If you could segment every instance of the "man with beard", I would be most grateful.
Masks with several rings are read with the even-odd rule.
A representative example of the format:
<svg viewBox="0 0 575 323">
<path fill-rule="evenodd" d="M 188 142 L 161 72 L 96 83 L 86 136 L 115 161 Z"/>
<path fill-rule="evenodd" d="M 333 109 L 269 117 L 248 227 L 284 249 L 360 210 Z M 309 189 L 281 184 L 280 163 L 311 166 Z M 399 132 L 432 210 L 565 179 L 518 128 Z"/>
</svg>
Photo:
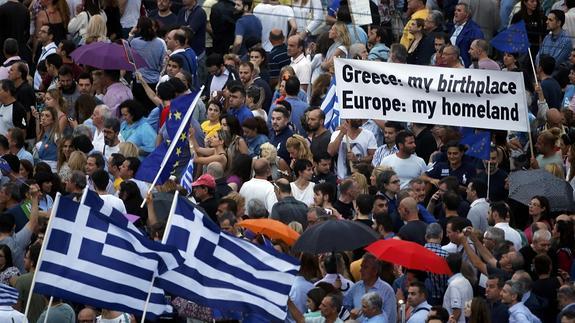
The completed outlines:
<svg viewBox="0 0 575 323">
<path fill-rule="evenodd" d="M 251 11 L 252 4 L 252 0 L 235 0 L 235 14 L 242 16 L 236 21 L 235 30 L 235 37 L 232 49 L 232 53 L 242 55 L 246 54 L 248 48 L 260 42 L 262 35 L 262 25 L 258 17 L 254 16 Z"/>
<path fill-rule="evenodd" d="M 120 147 L 119 148 L 120 141 L 119 137 L 120 127 L 120 121 L 116 118 L 105 118 L 103 126 L 104 142 L 103 153 L 106 160 L 107 160 L 115 153 L 119 153 Z"/>
<path fill-rule="evenodd" d="M 63 97 L 66 102 L 68 107 L 73 110 L 76 101 L 80 95 L 79 89 L 74 79 L 73 72 L 72 68 L 66 65 L 64 65 L 59 68 L 58 73 L 58 83 Z"/>
<path fill-rule="evenodd" d="M 211 93 L 213 93 L 216 91 L 222 91 L 227 83 L 234 80 L 239 80 L 239 77 L 235 71 L 225 65 L 223 57 L 221 54 L 213 53 L 207 57 L 206 63 L 206 67 L 209 74 L 204 91 L 202 95 L 208 98 Z"/>
<path fill-rule="evenodd" d="M 276 147 L 277 151 L 277 155 L 282 158 L 289 164 L 290 158 L 286 145 L 287 139 L 293 135 L 292 131 L 288 125 L 290 118 L 290 114 L 288 110 L 282 106 L 278 106 L 272 111 L 271 116 L 271 122 L 272 128 L 270 132 L 270 143 Z"/>
<path fill-rule="evenodd" d="M 351 119 L 345 121 L 340 127 L 340 129 L 334 132 L 331 136 L 330 142 L 327 149 L 328 153 L 333 157 L 337 156 L 336 173 L 339 179 L 343 179 L 349 176 L 354 163 L 364 162 L 365 163 L 370 163 L 377 147 L 375 136 L 370 131 L 360 128 L 363 123 L 361 119 Z"/>
<path fill-rule="evenodd" d="M 307 126 L 308 138 L 311 142 L 310 149 L 314 155 L 314 157 L 321 152 L 326 152 L 329 144 L 331 136 L 331 131 L 325 128 L 324 124 L 325 120 L 325 113 L 318 107 L 314 107 L 306 113 L 306 120 Z"/>
<path fill-rule="evenodd" d="M 384 158 L 379 165 L 384 165 L 390 167 L 395 171 L 401 182 L 401 188 L 403 189 L 408 187 L 409 181 L 420 176 L 428 168 L 422 158 L 418 157 L 415 153 L 416 144 L 415 143 L 415 137 L 413 133 L 408 131 L 403 130 L 398 133 L 395 141 L 399 151 Z"/>
</svg>

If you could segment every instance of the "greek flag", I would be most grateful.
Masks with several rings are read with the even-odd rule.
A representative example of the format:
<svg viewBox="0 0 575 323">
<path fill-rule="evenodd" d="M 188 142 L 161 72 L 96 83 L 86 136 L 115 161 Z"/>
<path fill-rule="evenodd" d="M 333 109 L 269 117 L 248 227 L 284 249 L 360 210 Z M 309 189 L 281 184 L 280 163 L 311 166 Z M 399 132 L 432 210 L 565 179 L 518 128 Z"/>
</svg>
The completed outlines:
<svg viewBox="0 0 575 323">
<path fill-rule="evenodd" d="M 192 192 L 192 187 L 194 168 L 194 160 L 193 155 L 189 160 L 188 164 L 183 173 L 179 184 L 189 192 Z"/>
<path fill-rule="evenodd" d="M 174 248 L 162 245 L 146 238 L 129 227 L 129 222 L 116 219 L 98 212 L 85 205 L 81 205 L 69 199 L 57 196 L 43 247 L 43 256 L 39 261 L 36 277 L 35 292 L 97 307 L 141 315 L 154 276 L 163 273 L 180 265 L 184 261 Z M 147 313 L 151 319 L 172 310 L 162 293 L 152 293 Z"/>
<path fill-rule="evenodd" d="M 340 124 L 340 111 L 339 106 L 337 101 L 336 90 L 335 78 L 333 78 L 329 89 L 320 107 L 320 108 L 325 114 L 325 119 L 324 126 L 331 131 L 335 131 Z"/>
<path fill-rule="evenodd" d="M 4 284 L 0 284 L 0 306 L 11 306 L 16 304 L 18 300 L 19 293 L 18 290 L 8 285 Z"/>
<path fill-rule="evenodd" d="M 205 306 L 224 312 L 240 312 L 264 317 L 266 321 L 284 320 L 287 314 L 286 307 L 289 292 L 299 269 L 295 259 L 268 249 L 263 249 L 248 241 L 220 232 L 220 229 L 189 202 L 176 196 L 170 215 L 172 223 L 166 230 L 167 239 L 166 244 L 177 247 L 186 260 L 180 267 L 166 272 L 157 277 L 155 284 L 168 292 Z"/>
</svg>

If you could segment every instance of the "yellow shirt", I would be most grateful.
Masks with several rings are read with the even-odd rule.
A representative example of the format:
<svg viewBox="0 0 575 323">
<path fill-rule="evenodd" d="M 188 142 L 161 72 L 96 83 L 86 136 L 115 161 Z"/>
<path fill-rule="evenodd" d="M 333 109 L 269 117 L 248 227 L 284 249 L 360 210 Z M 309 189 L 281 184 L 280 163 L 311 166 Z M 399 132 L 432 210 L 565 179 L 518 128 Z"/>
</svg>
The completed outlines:
<svg viewBox="0 0 575 323">
<path fill-rule="evenodd" d="M 217 130 L 218 132 L 221 128 L 221 124 L 219 123 L 212 125 L 208 119 L 201 124 L 201 128 L 206 136 L 206 138 L 211 137 L 217 134 Z"/>
<path fill-rule="evenodd" d="M 114 188 L 118 193 L 120 190 L 120 185 L 123 181 L 123 179 L 119 177 L 115 178 L 113 184 Z"/>
<path fill-rule="evenodd" d="M 401 44 L 408 50 L 414 38 L 414 36 L 413 35 L 409 33 L 409 27 L 413 20 L 418 19 L 420 18 L 425 20 L 429 14 L 429 10 L 427 9 L 421 9 L 412 14 L 409 21 L 405 24 L 402 37 L 400 41 Z"/>
</svg>

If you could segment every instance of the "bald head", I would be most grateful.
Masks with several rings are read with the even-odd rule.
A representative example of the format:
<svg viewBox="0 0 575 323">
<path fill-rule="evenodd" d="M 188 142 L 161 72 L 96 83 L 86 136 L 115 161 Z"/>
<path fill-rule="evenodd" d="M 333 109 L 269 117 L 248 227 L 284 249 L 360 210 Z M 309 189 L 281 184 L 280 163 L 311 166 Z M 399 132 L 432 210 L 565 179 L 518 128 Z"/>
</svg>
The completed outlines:
<svg viewBox="0 0 575 323">
<path fill-rule="evenodd" d="M 402 199 L 399 206 L 400 206 L 400 214 L 402 215 L 403 219 L 407 221 L 412 220 L 418 219 L 418 213 L 417 202 L 414 198 L 410 197 L 405 197 L 407 198 Z"/>
<path fill-rule="evenodd" d="M 91 308 L 85 307 L 78 313 L 78 317 L 77 318 L 79 322 L 95 322 L 97 316 L 95 311 Z"/>
<path fill-rule="evenodd" d="M 560 111 L 558 109 L 554 108 L 550 108 L 547 112 L 547 120 L 549 124 L 553 125 L 557 125 L 561 124 L 562 120 L 562 116 Z"/>
<path fill-rule="evenodd" d="M 219 162 L 212 162 L 208 164 L 206 172 L 216 179 L 222 178 L 224 175 L 224 170 L 222 164 Z"/>
<path fill-rule="evenodd" d="M 400 202 L 400 206 L 401 205 L 411 212 L 418 212 L 417 205 L 417 203 L 415 199 L 411 197 L 406 197 Z"/>
<path fill-rule="evenodd" d="M 268 160 L 263 158 L 258 158 L 260 159 L 256 159 L 253 163 L 253 168 L 255 176 L 261 178 L 267 178 L 271 171 L 270 166 Z"/>
<path fill-rule="evenodd" d="M 285 41 L 285 37 L 283 33 L 282 29 L 277 28 L 273 28 L 270 32 L 269 37 L 270 42 L 275 46 L 275 45 L 283 43 Z"/>
</svg>

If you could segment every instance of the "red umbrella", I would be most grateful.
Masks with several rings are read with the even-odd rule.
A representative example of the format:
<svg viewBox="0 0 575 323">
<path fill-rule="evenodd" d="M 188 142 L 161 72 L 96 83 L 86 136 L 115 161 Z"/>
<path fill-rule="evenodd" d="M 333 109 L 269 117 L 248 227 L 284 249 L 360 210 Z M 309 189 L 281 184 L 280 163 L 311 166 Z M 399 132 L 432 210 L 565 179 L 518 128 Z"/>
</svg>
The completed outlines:
<svg viewBox="0 0 575 323">
<path fill-rule="evenodd" d="M 387 240 L 379 240 L 366 247 L 365 250 L 369 252 L 381 260 L 400 265 L 410 269 L 425 271 L 438 274 L 452 274 L 445 259 L 437 255 L 433 252 L 416 243 L 408 241 L 393 239 Z"/>
</svg>

